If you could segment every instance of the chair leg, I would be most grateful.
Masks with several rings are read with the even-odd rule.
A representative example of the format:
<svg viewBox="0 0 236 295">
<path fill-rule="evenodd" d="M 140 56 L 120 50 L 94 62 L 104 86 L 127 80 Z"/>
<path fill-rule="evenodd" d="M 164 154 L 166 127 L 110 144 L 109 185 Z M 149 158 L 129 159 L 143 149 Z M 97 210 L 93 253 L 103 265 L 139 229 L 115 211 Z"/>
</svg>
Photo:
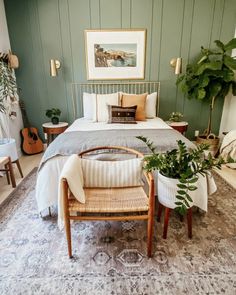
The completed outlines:
<svg viewBox="0 0 236 295">
<path fill-rule="evenodd" d="M 10 159 L 9 157 L 9 160 L 8 165 L 9 169 L 10 177 L 13 189 L 14 187 L 15 189 L 16 185 L 15 178 L 13 168 L 12 163 Z"/>
<path fill-rule="evenodd" d="M 189 239 L 192 239 L 192 208 L 189 208 L 187 212 L 187 219 L 188 231 L 188 235 Z"/>
<path fill-rule="evenodd" d="M 65 218 L 65 227 L 67 240 L 68 250 L 68 254 L 69 258 L 70 258 L 74 257 L 72 255 L 72 250 L 71 235 L 71 231 L 70 220 L 69 218 Z"/>
<path fill-rule="evenodd" d="M 158 210 L 157 217 L 157 221 L 160 222 L 162 213 L 163 205 L 159 203 L 158 204 Z"/>
<path fill-rule="evenodd" d="M 64 180 L 63 183 L 63 200 L 64 210 L 63 208 L 64 214 L 64 219 L 66 234 L 67 239 L 68 251 L 69 258 L 72 258 L 72 251 L 71 234 L 70 217 L 68 207 L 68 185 L 67 181 Z"/>
<path fill-rule="evenodd" d="M 19 159 L 18 159 L 15 161 L 13 162 L 16 163 L 17 167 L 22 178 L 24 177 L 23 174 L 20 164 Z"/>
<path fill-rule="evenodd" d="M 8 172 L 9 169 L 7 164 L 5 165 L 4 165 L 7 179 L 7 183 L 10 184 L 9 171 Z"/>
<path fill-rule="evenodd" d="M 170 210 L 172 209 L 168 208 L 165 208 L 164 224 L 163 237 L 163 239 L 166 239 L 167 237 L 168 224 L 169 220 Z"/>
<path fill-rule="evenodd" d="M 150 216 L 147 223 L 147 228 L 148 226 L 147 231 L 147 255 L 148 257 L 152 257 L 152 253 L 153 239 L 154 220 L 153 216 L 154 215 Z"/>
</svg>

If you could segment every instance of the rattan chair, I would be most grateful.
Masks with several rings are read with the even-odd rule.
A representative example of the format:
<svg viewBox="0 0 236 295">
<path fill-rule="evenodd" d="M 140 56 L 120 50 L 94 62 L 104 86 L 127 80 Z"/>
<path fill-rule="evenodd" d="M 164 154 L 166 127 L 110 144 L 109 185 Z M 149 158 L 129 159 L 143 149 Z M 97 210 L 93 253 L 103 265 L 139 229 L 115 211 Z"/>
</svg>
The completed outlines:
<svg viewBox="0 0 236 295">
<path fill-rule="evenodd" d="M 71 232 L 70 220 L 110 220 L 114 221 L 117 220 L 121 221 L 128 220 L 147 220 L 147 253 L 148 257 L 152 257 L 152 244 L 153 234 L 154 212 L 155 203 L 154 192 L 154 182 L 152 174 L 144 172 L 144 174 L 147 180 L 149 191 L 148 197 L 146 194 L 142 186 L 135 187 L 109 188 L 84 188 L 85 192 L 86 200 L 85 204 L 78 202 L 73 196 L 69 189 L 68 183 L 65 178 L 62 179 L 63 183 L 63 196 L 64 218 L 65 227 L 68 246 L 68 254 L 71 259 L 72 255 Z M 92 152 L 96 152 L 100 150 L 116 150 L 127 153 L 133 154 L 137 157 L 143 157 L 143 154 L 130 148 L 113 146 L 97 147 L 83 152 L 79 154 L 80 158 Z"/>
</svg>

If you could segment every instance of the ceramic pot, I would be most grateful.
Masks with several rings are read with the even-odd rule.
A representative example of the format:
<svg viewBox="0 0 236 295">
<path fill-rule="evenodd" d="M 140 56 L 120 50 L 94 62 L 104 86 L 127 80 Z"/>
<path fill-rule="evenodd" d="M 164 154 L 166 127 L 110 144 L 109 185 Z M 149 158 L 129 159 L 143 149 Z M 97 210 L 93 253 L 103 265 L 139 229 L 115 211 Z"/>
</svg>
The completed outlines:
<svg viewBox="0 0 236 295">
<path fill-rule="evenodd" d="M 55 124 L 59 124 L 59 118 L 57 117 L 52 117 L 51 120 L 52 124 L 57 125 Z"/>
</svg>

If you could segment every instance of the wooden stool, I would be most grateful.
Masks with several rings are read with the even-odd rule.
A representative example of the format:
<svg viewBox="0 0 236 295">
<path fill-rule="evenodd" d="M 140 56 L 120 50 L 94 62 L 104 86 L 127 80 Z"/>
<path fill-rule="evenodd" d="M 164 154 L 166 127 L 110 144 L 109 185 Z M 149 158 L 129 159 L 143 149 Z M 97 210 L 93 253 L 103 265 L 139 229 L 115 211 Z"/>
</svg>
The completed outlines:
<svg viewBox="0 0 236 295">
<path fill-rule="evenodd" d="M 163 208 L 165 208 L 164 223 L 163 235 L 163 239 L 166 239 L 167 237 L 167 233 L 169 220 L 169 216 L 172 209 L 166 207 L 159 203 L 158 206 L 157 221 L 160 222 L 162 212 Z M 188 232 L 188 236 L 191 240 L 192 236 L 192 208 L 189 208 L 187 211 L 187 220 Z M 181 221 L 183 221 L 183 217 L 181 214 Z"/>
<path fill-rule="evenodd" d="M 23 174 L 20 164 L 19 159 L 16 160 L 11 162 L 16 164 L 20 174 L 22 178 L 24 177 Z"/>
<path fill-rule="evenodd" d="M 12 165 L 11 158 L 9 157 L 0 157 L 0 166 L 3 165 L 4 165 L 5 169 L 2 169 L 1 167 L 0 171 L 5 171 L 6 173 L 8 184 L 10 184 L 10 179 L 11 181 L 13 189 L 14 187 L 15 189 L 16 185 L 14 173 Z M 10 178 L 9 176 L 10 173 Z M 22 174 L 22 171 L 21 172 Z"/>
</svg>

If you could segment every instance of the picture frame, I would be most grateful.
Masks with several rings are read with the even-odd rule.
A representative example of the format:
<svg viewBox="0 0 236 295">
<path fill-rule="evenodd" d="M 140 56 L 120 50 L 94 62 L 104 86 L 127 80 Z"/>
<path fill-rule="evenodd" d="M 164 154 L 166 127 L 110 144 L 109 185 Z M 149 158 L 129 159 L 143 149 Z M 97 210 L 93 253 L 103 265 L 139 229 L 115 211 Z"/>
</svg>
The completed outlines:
<svg viewBox="0 0 236 295">
<path fill-rule="evenodd" d="M 146 29 L 116 29 L 112 30 L 85 30 L 85 45 L 86 57 L 87 79 L 90 80 L 119 80 L 144 79 L 145 75 L 145 62 L 146 40 Z"/>
</svg>

